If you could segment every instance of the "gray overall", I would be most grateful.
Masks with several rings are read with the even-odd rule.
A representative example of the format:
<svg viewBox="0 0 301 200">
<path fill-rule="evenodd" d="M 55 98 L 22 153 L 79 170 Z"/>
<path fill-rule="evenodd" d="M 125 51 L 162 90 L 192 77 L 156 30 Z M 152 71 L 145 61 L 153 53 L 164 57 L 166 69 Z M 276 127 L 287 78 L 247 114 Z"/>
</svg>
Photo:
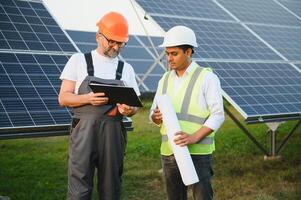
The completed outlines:
<svg viewBox="0 0 301 200">
<path fill-rule="evenodd" d="M 80 107 L 74 108 L 74 114 L 71 127 L 71 132 L 69 146 L 68 195 L 67 199 L 72 200 L 90 200 L 93 188 L 93 180 L 95 168 L 97 168 L 97 177 L 98 183 L 97 187 L 99 195 L 99 199 L 106 200 L 116 200 L 120 199 L 124 155 L 126 142 L 127 138 L 127 134 L 122 122 L 122 115 L 118 113 L 116 116 L 109 116 L 105 114 L 113 107 L 110 105 L 95 106 L 91 105 L 85 105 Z M 114 84 L 123 85 L 123 81 L 117 80 L 101 79 L 93 76 L 94 72 L 91 55 L 85 54 L 87 63 L 88 75 L 82 83 L 79 88 L 78 94 L 85 94 L 90 92 L 91 90 L 88 85 L 92 81 L 109 84 Z M 116 77 L 120 79 L 121 74 L 116 73 Z"/>
</svg>

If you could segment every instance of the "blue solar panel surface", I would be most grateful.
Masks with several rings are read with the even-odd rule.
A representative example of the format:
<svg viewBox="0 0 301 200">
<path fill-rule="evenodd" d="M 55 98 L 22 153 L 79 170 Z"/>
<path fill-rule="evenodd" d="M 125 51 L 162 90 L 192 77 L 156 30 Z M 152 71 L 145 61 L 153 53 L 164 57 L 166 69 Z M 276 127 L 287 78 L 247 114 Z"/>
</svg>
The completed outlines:
<svg viewBox="0 0 301 200">
<path fill-rule="evenodd" d="M 301 2 L 298 0 L 282 0 L 278 2 L 280 3 L 291 11 L 299 17 L 301 17 Z"/>
<path fill-rule="evenodd" d="M 208 1 L 211 7 L 215 4 L 220 13 L 230 13 L 228 17 L 220 18 L 209 14 L 206 16 L 201 13 L 197 13 L 199 7 L 188 9 L 191 14 L 183 14 L 183 9 L 174 8 L 173 14 L 170 10 L 170 4 L 165 1 L 161 0 L 150 3 L 145 0 L 137 0 L 138 4 L 166 31 L 172 27 L 178 25 L 184 25 L 190 27 L 196 32 L 197 40 L 199 47 L 195 49 L 194 59 L 204 66 L 211 66 L 220 78 L 225 98 L 235 106 L 247 120 L 252 118 L 258 121 L 263 118 L 272 120 L 278 120 L 284 117 L 293 116 L 301 119 L 301 73 L 288 63 L 288 61 L 298 62 L 301 61 L 300 53 L 300 38 L 299 29 L 301 24 L 301 20 L 283 8 L 275 1 L 269 0 L 263 1 L 259 0 L 247 1 L 249 0 L 236 1 L 226 0 Z M 198 5 L 203 5 L 205 1 L 197 0 L 192 3 Z M 157 9 L 158 5 L 160 5 L 160 9 Z M 152 8 L 155 4 L 156 8 Z"/>
<path fill-rule="evenodd" d="M 71 115 L 69 111 L 65 108 L 60 107 L 57 100 L 60 84 L 59 76 L 62 70 L 71 54 L 77 51 L 65 34 L 46 9 L 42 2 L 34 1 L 1 0 L 0 3 L 0 100 L 0 129 L 8 129 L 14 127 L 31 127 L 61 125 L 69 124 Z"/>
<path fill-rule="evenodd" d="M 221 84 L 223 89 L 230 97 L 249 117 L 255 116 L 272 115 L 286 115 L 292 113 L 301 113 L 301 77 L 292 66 L 288 64 L 278 63 L 231 63 L 225 62 L 221 63 L 213 62 L 197 62 L 202 66 L 208 66 L 213 68 L 215 73 L 220 77 Z"/>
<path fill-rule="evenodd" d="M 52 17 L 42 3 L 24 1 L 8 0 L 1 0 L 0 9 L 0 49 L 16 50 L 35 51 L 58 52 L 74 52 L 76 51 L 74 47 L 66 36 L 65 34 Z"/>
<path fill-rule="evenodd" d="M 125 47 L 122 50 L 120 54 L 121 58 L 132 65 L 139 79 L 136 81 L 140 82 L 139 81 L 153 64 L 155 59 L 156 59 L 157 55 L 155 51 L 149 41 L 148 37 L 144 36 L 130 36 L 129 40 Z M 82 52 L 88 52 L 96 48 L 95 36 L 95 32 L 89 32 L 68 30 L 67 32 Z M 142 86 L 142 83 L 139 86 L 141 91 L 156 91 L 158 77 L 160 77 L 165 71 L 161 65 L 157 64 L 156 65 L 149 75 L 147 79 L 143 83 L 146 85 L 147 89 Z M 156 37 L 150 37 L 155 47 L 157 47 L 162 42 L 162 38 Z M 157 52 L 161 53 L 163 49 L 156 48 Z"/>
<path fill-rule="evenodd" d="M 166 31 L 172 27 L 178 25 L 185 25 L 189 27 L 195 31 L 197 37 L 197 41 L 199 46 L 194 57 L 201 58 L 231 59 L 252 59 L 273 60 L 277 60 L 281 59 L 281 58 L 249 32 L 242 26 L 240 24 L 231 22 L 202 21 L 202 20 L 185 19 L 168 17 L 161 17 L 153 16 L 154 20 L 161 25 L 162 28 Z"/>
<path fill-rule="evenodd" d="M 185 18 L 190 17 L 202 19 L 203 18 L 217 19 L 224 20 L 233 20 L 228 14 L 219 7 L 211 0 L 204 0 L 200 1 L 190 0 L 186 0 L 185 3 L 183 1 L 179 0 L 152 1 L 147 0 L 138 0 L 139 3 L 150 15 L 155 16 L 168 15 L 174 17 Z M 168 7 L 165 6 L 168 5 Z"/>
<path fill-rule="evenodd" d="M 243 22 L 262 23 L 268 24 L 279 25 L 301 26 L 301 21 L 276 3 L 275 1 L 271 0 L 235 0 L 237 1 L 229 0 L 218 0 L 218 2 Z"/>
<path fill-rule="evenodd" d="M 221 79 L 222 87 L 228 100 L 235 104 L 243 113 L 246 118 L 262 116 L 284 116 L 296 114 L 300 116 L 301 99 L 300 72 L 285 61 L 272 50 L 275 49 L 289 61 L 296 62 L 295 66 L 301 69 L 300 44 L 300 28 L 301 20 L 280 6 L 277 2 L 289 9 L 297 16 L 301 16 L 300 1 L 284 0 L 274 1 L 270 0 L 260 1 L 200 0 L 177 1 L 165 0 L 155 1 L 139 0 L 137 1 L 165 31 L 175 25 L 187 25 L 196 31 L 199 47 L 193 57 L 202 65 L 212 67 Z M 68 124 L 70 120 L 70 113 L 67 109 L 59 107 L 57 98 L 60 82 L 58 78 L 69 56 L 77 51 L 65 34 L 42 3 L 36 1 L 0 0 L 0 128 L 6 127 L 35 126 Z M 163 66 L 153 62 L 158 57 L 157 52 L 161 53 L 162 49 L 154 50 L 145 36 L 131 36 L 127 45 L 121 53 L 121 58 L 132 64 L 137 74 L 141 91 L 156 91 L 157 83 L 165 70 Z M 82 52 L 87 52 L 95 48 L 95 33 L 70 31 L 68 32 Z M 152 41 L 156 47 L 162 42 L 162 38 L 151 37 Z M 227 13 L 225 9 L 229 11 L 243 23 L 238 22 Z M 246 26 L 251 28 L 262 40 L 247 30 Z M 145 75 L 154 64 L 152 71 L 146 76 Z"/>
<path fill-rule="evenodd" d="M 262 38 L 270 44 L 278 51 L 283 55 L 289 60 L 301 60 L 301 27 L 277 27 L 267 26 L 253 25 L 249 25 L 249 27 L 253 30 Z"/>
<path fill-rule="evenodd" d="M 68 58 L 67 56 L 61 55 L 43 55 L 35 54 L 13 53 L 0 53 L 0 86 L 1 90 L 0 97 L 1 106 L 0 111 L 0 123 L 2 128 L 20 126 L 34 126 L 45 125 L 66 124 L 70 122 L 70 115 L 67 109 L 61 108 L 58 104 L 57 99 L 60 82 L 58 77 Z"/>
</svg>

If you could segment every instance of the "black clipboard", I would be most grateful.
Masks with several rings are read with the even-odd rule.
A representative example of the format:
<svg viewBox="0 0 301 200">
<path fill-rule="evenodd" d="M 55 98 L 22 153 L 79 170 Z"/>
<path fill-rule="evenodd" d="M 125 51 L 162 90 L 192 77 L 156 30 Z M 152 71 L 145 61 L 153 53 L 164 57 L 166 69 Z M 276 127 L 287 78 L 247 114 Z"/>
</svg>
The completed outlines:
<svg viewBox="0 0 301 200">
<path fill-rule="evenodd" d="M 123 86 L 94 83 L 90 83 L 89 86 L 95 94 L 96 93 L 101 93 L 99 92 L 105 93 L 105 96 L 109 98 L 108 104 L 111 105 L 115 105 L 118 103 L 125 104 L 130 106 L 139 107 L 143 107 L 142 103 L 140 99 L 137 95 L 135 91 L 132 87 Z"/>
</svg>

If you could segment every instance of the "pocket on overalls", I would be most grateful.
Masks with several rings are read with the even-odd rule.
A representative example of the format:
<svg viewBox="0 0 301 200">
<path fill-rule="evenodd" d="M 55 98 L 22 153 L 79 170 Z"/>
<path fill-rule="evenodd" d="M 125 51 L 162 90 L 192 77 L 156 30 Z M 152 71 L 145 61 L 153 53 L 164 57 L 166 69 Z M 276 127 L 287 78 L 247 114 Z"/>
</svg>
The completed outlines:
<svg viewBox="0 0 301 200">
<path fill-rule="evenodd" d="M 74 129 L 75 128 L 77 127 L 80 121 L 80 119 L 78 118 L 72 118 L 72 119 L 70 127 L 70 135 Z"/>
</svg>

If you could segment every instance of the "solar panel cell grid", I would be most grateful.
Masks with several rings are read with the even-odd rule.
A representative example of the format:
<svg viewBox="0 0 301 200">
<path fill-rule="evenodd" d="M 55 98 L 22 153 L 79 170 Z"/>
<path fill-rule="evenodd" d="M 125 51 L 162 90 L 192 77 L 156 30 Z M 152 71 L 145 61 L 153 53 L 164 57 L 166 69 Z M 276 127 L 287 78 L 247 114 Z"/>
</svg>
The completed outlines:
<svg viewBox="0 0 301 200">
<path fill-rule="evenodd" d="M 229 59 L 252 59 L 273 60 L 277 60 L 282 59 L 243 27 L 240 24 L 234 23 L 204 21 L 188 19 L 182 19 L 162 17 L 154 17 L 155 21 L 156 21 L 167 31 L 172 27 L 178 25 L 185 25 L 189 27 L 195 31 L 197 37 L 198 47 L 194 56 L 196 58 L 206 58 Z"/>
<path fill-rule="evenodd" d="M 1 91 L 0 96 L 0 100 L 2 108 L 0 112 L 0 118 L 4 119 L 3 126 L 1 123 L 1 127 L 10 126 L 32 126 L 58 124 L 69 121 L 70 119 L 70 114 L 68 110 L 60 107 L 58 104 L 57 98 L 58 92 L 57 92 L 60 82 L 58 78 L 60 73 L 59 66 L 68 60 L 68 56 L 58 55 L 41 55 L 18 53 L 19 54 L 7 53 L 0 53 L 1 62 L 0 77 L 0 85 Z M 47 71 L 52 73 L 46 73 L 43 68 L 47 68 Z M 67 118 L 65 120 L 61 119 L 62 115 Z M 27 116 L 27 121 L 21 118 Z M 12 124 L 7 123 L 11 121 Z"/>
<path fill-rule="evenodd" d="M 73 46 L 63 32 L 52 18 L 44 6 L 40 3 L 27 2 L 19 1 L 11 1 L 11 4 L 1 0 L 0 9 L 0 15 L 2 16 L 0 19 L 0 30 L 1 34 L 0 39 L 0 49 L 25 50 L 45 51 L 50 52 L 54 51 L 61 52 L 77 52 Z"/>
<path fill-rule="evenodd" d="M 186 0 L 184 4 L 183 1 L 179 0 L 163 0 L 155 1 L 141 0 L 136 1 L 150 14 L 153 15 L 159 15 L 157 14 L 164 15 L 171 15 L 179 17 L 189 17 L 206 18 L 213 19 L 230 20 L 234 20 L 219 7 L 211 0 L 204 0 L 200 1 L 190 0 Z"/>
<path fill-rule="evenodd" d="M 281 58 L 268 47 L 232 18 L 212 0 L 189 0 L 184 2 L 177 0 L 157 1 L 137 0 L 142 6 L 166 31 L 174 25 L 185 25 L 195 30 L 198 38 L 199 47 L 195 52 L 194 59 L 218 59 L 223 62 L 214 62 L 200 63 L 213 67 L 220 78 L 223 89 L 229 98 L 233 100 L 248 117 L 271 115 L 282 115 L 301 112 L 301 87 L 300 72 L 288 64 L 280 64 Z M 70 54 L 77 51 L 49 13 L 42 3 L 28 1 L 0 0 L 0 51 L 23 51 L 28 53 L 0 53 L 0 127 L 32 126 L 66 124 L 70 122 L 70 111 L 59 106 L 57 100 L 60 83 L 59 76 L 68 58 L 65 54 Z M 269 0 L 241 1 L 219 0 L 217 1 L 242 21 L 247 23 L 257 34 L 288 59 L 298 63 L 301 59 L 299 53 L 301 49 L 299 39 L 300 20 L 273 1 Z M 157 57 L 157 53 L 152 48 L 147 37 L 139 36 L 131 36 L 127 45 L 121 53 L 122 58 L 131 63 L 140 78 L 146 78 L 143 83 L 152 91 L 156 90 L 158 81 L 165 71 L 160 65 L 156 64 L 148 77 L 143 77 Z M 96 48 L 95 33 L 91 32 L 72 32 L 68 32 L 83 53 Z M 299 14 L 298 2 L 286 1 L 278 1 Z M 162 42 L 162 38 L 151 37 L 156 47 Z M 262 61 L 257 63 L 242 62 L 244 59 Z M 225 62 L 225 59 L 239 60 L 238 63 Z M 247 22 L 265 23 L 265 26 L 254 25 Z M 275 63 L 262 63 L 266 60 L 273 61 Z M 161 53 L 163 49 L 156 48 L 157 52 Z M 141 91 L 146 89 L 140 86 Z M 295 64 L 300 68 L 301 64 Z M 144 47 L 148 48 L 148 52 Z"/>
<path fill-rule="evenodd" d="M 77 51 L 42 3 L 28 1 L 0 0 L 0 48 L 2 52 L 0 52 L 0 128 L 18 127 L 22 126 L 31 127 L 29 126 L 51 125 L 68 124 L 70 120 L 70 111 L 65 108 L 60 107 L 57 100 L 58 90 L 60 83 L 59 76 L 61 71 L 68 59 L 67 55 Z M 10 53 L 17 49 L 20 53 Z M 2 51 L 8 51 L 6 54 Z M 54 53 L 58 55 L 50 55 Z"/>
<path fill-rule="evenodd" d="M 157 90 L 157 86 L 158 82 L 160 79 L 162 75 L 150 74 L 144 81 L 144 82 L 150 90 L 151 91 L 155 91 Z"/>
<path fill-rule="evenodd" d="M 283 0 L 279 1 L 280 3 L 291 11 L 299 17 L 301 17 L 301 2 L 299 0 L 293 1 L 295 0 Z"/>
<path fill-rule="evenodd" d="M 218 0 L 219 3 L 232 13 L 240 20 L 244 22 L 261 23 L 279 25 L 301 26 L 301 21 L 294 16 L 276 3 L 275 1 L 271 0 L 251 0 L 253 1 L 245 0 L 234 1 L 232 0 Z"/>
<path fill-rule="evenodd" d="M 135 72 L 139 75 L 144 75 L 152 64 L 153 64 L 153 61 L 147 60 L 129 60 L 129 61 L 135 68 Z M 157 65 L 153 70 L 151 73 L 152 74 L 154 74 L 163 75 L 163 74 L 165 71 L 161 66 Z"/>
<path fill-rule="evenodd" d="M 278 51 L 283 55 L 289 60 L 300 60 L 301 62 L 301 53 L 300 55 L 301 49 L 301 27 L 299 28 L 291 27 L 271 27 L 255 25 L 249 25 L 249 27 L 253 30 L 262 38 L 270 44 Z"/>
<path fill-rule="evenodd" d="M 31 117 L 27 112 L 20 111 L 18 112 L 11 112 L 9 116 L 9 118 L 11 121 L 13 125 L 13 126 L 17 127 L 28 126 L 30 127 L 35 125 L 32 118 Z"/>
<path fill-rule="evenodd" d="M 202 66 L 211 66 L 214 70 L 216 74 L 220 77 L 222 88 L 233 101 L 249 116 L 255 115 L 259 116 L 268 115 L 281 115 L 301 112 L 300 102 L 301 96 L 301 76 L 293 67 L 288 64 L 272 63 L 226 63 L 206 62 L 208 63 L 198 62 Z"/>
<path fill-rule="evenodd" d="M 300 57 L 299 53 L 300 38 L 298 33 L 301 22 L 298 18 L 290 13 L 274 1 L 262 1 L 258 0 L 252 1 L 243 0 L 243 1 L 220 0 L 210 3 L 218 3 L 229 11 L 240 20 L 245 23 L 267 43 L 264 43 L 245 27 L 233 19 L 223 18 L 229 21 L 220 20 L 212 15 L 207 18 L 200 14 L 188 9 L 191 13 L 187 14 L 175 9 L 177 14 L 172 13 L 170 6 L 174 4 L 163 1 L 156 1 L 156 3 L 143 0 L 137 0 L 142 6 L 165 31 L 176 25 L 184 25 L 193 29 L 196 34 L 199 47 L 196 48 L 194 58 L 199 59 L 217 59 L 222 62 L 210 62 L 201 64 L 212 66 L 220 78 L 222 87 L 228 100 L 240 108 L 247 119 L 256 116 L 278 116 L 297 113 L 301 113 L 300 101 L 301 97 L 300 74 L 294 67 L 287 64 L 278 64 L 284 60 L 273 51 L 275 49 L 289 60 L 299 61 Z M 239 63 L 234 63 L 226 62 L 226 60 L 239 60 Z M 205 1 L 194 1 L 195 4 L 202 5 Z M 264 63 L 266 60 L 275 61 L 274 63 Z M 257 60 L 251 63 L 243 60 Z M 203 8 L 196 8 L 197 11 Z M 251 24 L 252 23 L 258 23 L 257 25 Z M 260 26 L 258 24 L 266 24 Z"/>
</svg>

